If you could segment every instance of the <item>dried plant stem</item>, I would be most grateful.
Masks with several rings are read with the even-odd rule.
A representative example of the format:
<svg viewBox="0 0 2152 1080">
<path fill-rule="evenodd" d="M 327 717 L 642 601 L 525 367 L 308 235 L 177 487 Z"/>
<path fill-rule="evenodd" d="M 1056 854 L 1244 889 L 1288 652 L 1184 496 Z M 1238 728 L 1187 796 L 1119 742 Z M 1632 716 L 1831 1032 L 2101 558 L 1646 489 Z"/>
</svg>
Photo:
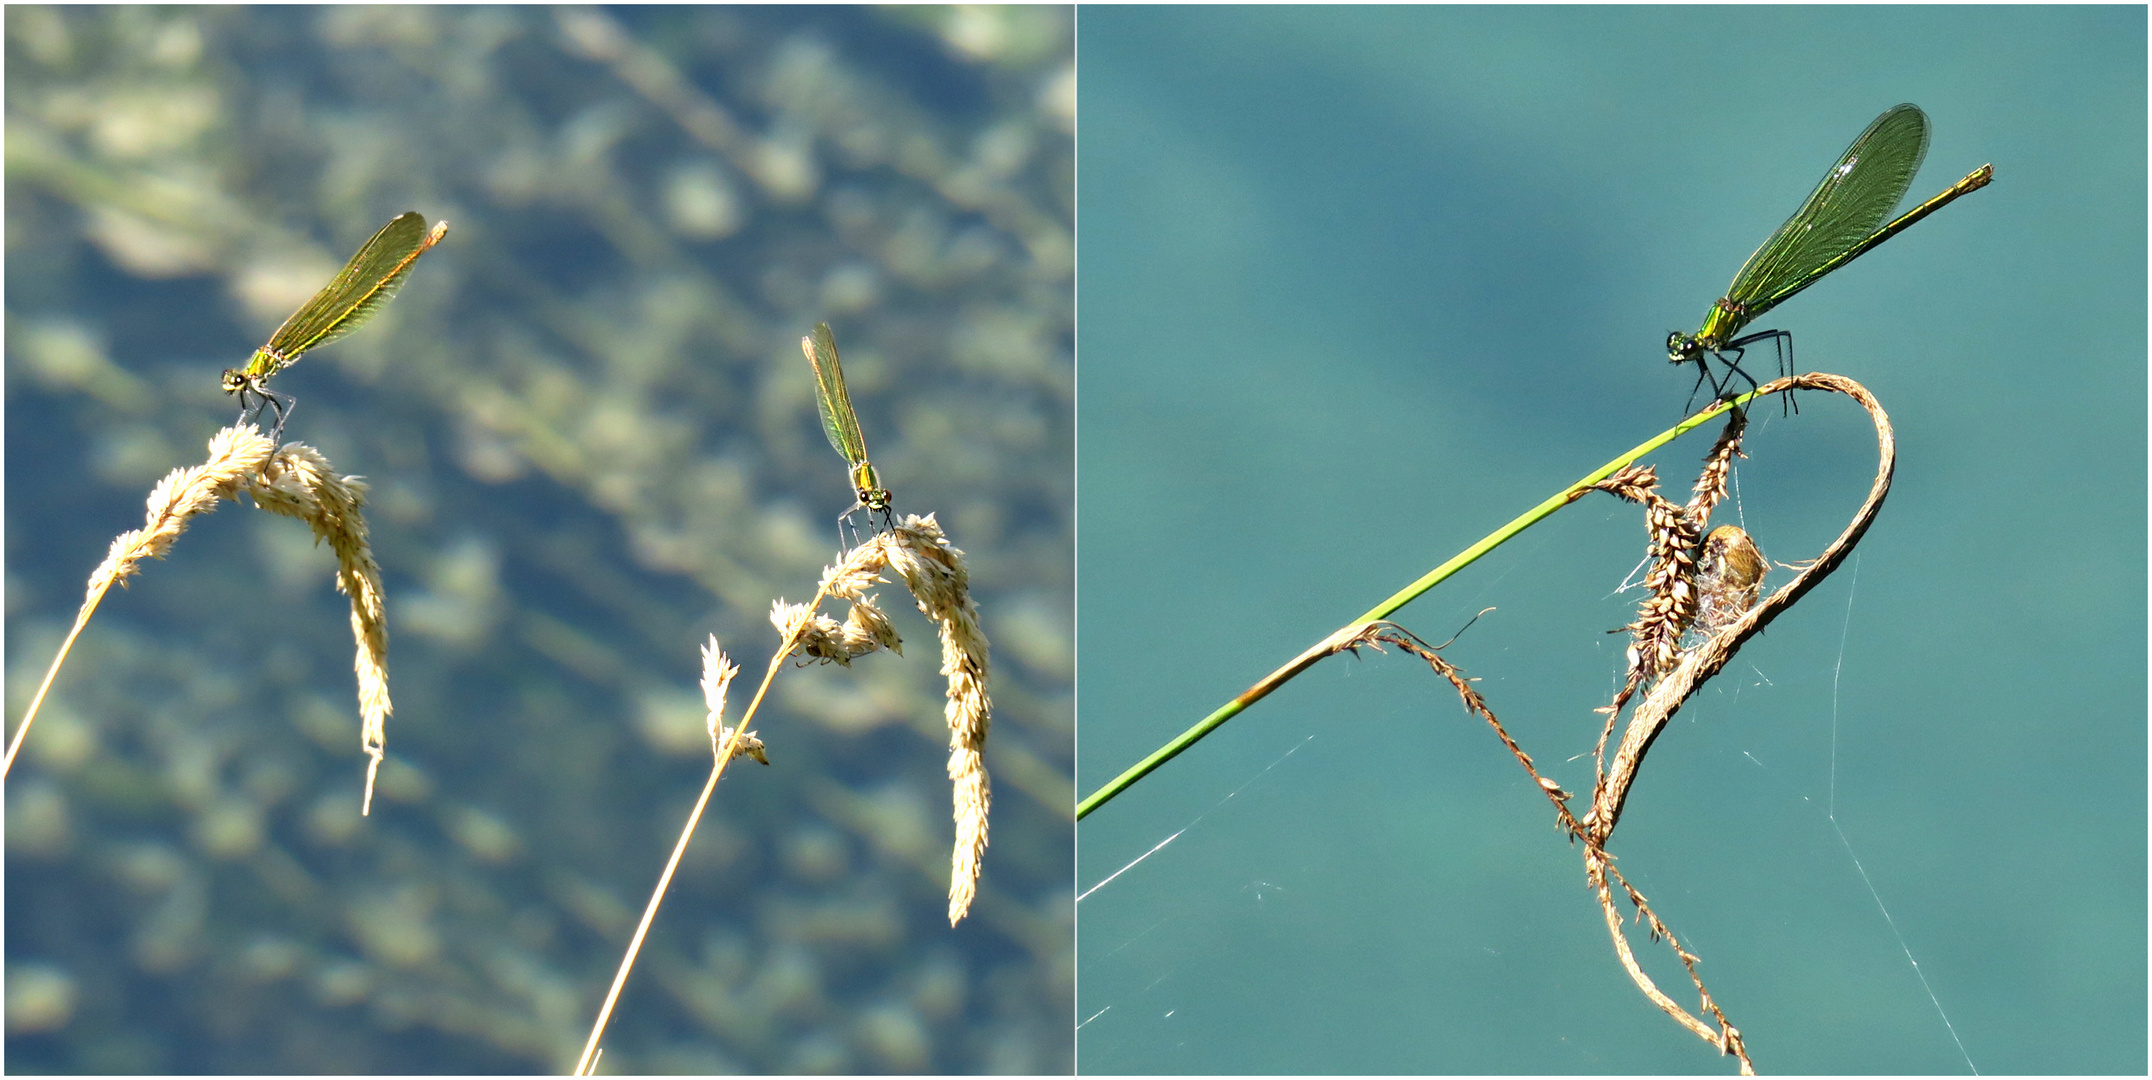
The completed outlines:
<svg viewBox="0 0 2152 1080">
<path fill-rule="evenodd" d="M 1567 834 L 1576 835 L 1580 826 L 1572 816 L 1567 804 L 1572 795 L 1553 780 L 1538 773 L 1533 760 L 1506 730 L 1483 698 L 1459 669 L 1440 656 L 1437 650 L 1398 624 L 1383 622 L 1370 625 L 1359 635 L 1343 644 L 1344 649 L 1364 644 L 1379 648 L 1381 644 L 1391 644 L 1425 661 L 1456 690 L 1466 709 L 1484 720 L 1552 803 L 1558 822 Z"/>
<path fill-rule="evenodd" d="M 600 1050 L 598 1044 L 657 912 L 689 844 L 695 829 L 723 772 L 726 757 L 720 757 L 712 769 L 654 889 L 605 998 L 573 1075 L 582 1076 L 595 1066 L 595 1056 Z"/>
<path fill-rule="evenodd" d="M 1771 381 L 1740 401 L 1788 390 L 1811 389 L 1847 394 L 1868 411 L 1878 433 L 1879 465 L 1867 498 L 1839 537 L 1789 583 L 1755 606 L 1720 625 L 1703 626 L 1712 635 L 1686 650 L 1681 647 L 1698 614 L 1697 554 L 1711 511 L 1726 496 L 1726 485 L 1746 422 L 1737 411 L 1709 453 L 1688 505 L 1678 507 L 1658 494 L 1654 470 L 1627 467 L 1636 457 L 1727 407 L 1708 410 L 1550 500 L 1269 675 L 1217 713 L 1083 803 L 1079 818 L 1243 708 L 1329 655 L 1388 644 L 1418 656 L 1454 686 L 1467 710 L 1483 718 L 1553 804 L 1559 826 L 1574 840 L 1581 840 L 1587 880 L 1600 905 L 1619 961 L 1646 998 L 1691 1032 L 1739 1061 L 1742 1075 L 1755 1074 L 1741 1034 L 1728 1020 L 1697 972 L 1698 957 L 1682 946 L 1641 893 L 1622 876 L 1606 846 L 1647 749 L 1683 701 L 1728 662 L 1739 646 L 1834 570 L 1870 526 L 1889 490 L 1895 462 L 1895 440 L 1888 417 L 1864 387 L 1843 377 L 1814 373 Z M 1530 756 L 1515 742 L 1462 673 L 1422 640 L 1382 617 L 1471 559 L 1595 486 L 1646 506 L 1653 568 L 1646 581 L 1651 590 L 1632 629 L 1628 679 L 1608 708 L 1595 757 L 1595 781 L 1591 808 L 1581 820 L 1572 815 L 1569 792 L 1538 773 Z M 1707 1023 L 1672 1000 L 1644 971 L 1629 942 L 1612 891 L 1617 884 L 1653 940 L 1666 940 L 1698 993 L 1698 1011 L 1717 1023 Z M 1604 752 L 1621 708 L 1646 685 L 1650 688 L 1636 706 L 1610 768 Z"/>
<path fill-rule="evenodd" d="M 1650 745 L 1683 701 L 1726 664 L 1738 647 L 1835 570 L 1871 525 L 1889 491 L 1895 467 L 1895 439 L 1890 419 L 1873 396 L 1856 381 L 1833 375 L 1812 373 L 1772 381 L 1756 392 L 1760 395 L 1787 389 L 1813 389 L 1845 394 L 1867 410 L 1877 433 L 1879 461 L 1870 492 L 1847 526 L 1817 559 L 1755 607 L 1688 652 L 1656 681 L 1633 712 L 1605 781 L 1595 794 L 1593 807 L 1584 820 L 1589 836 L 1602 843 L 1610 836 L 1637 771 Z"/>
<path fill-rule="evenodd" d="M 0 763 L 0 778 L 4 778 L 18 755 L 27 734 L 69 652 L 109 588 L 136 573 L 143 559 L 164 557 L 192 517 L 213 511 L 221 500 L 230 498 L 264 467 L 274 448 L 252 425 L 222 428 L 209 442 L 209 456 L 203 465 L 177 469 L 160 481 L 149 495 L 145 527 L 116 536 L 106 557 L 89 578 L 86 598 L 8 747 L 4 763 Z"/>
<path fill-rule="evenodd" d="M 1605 849 L 1647 750 L 1681 703 L 1728 662 L 1740 645 L 1836 569 L 1872 523 L 1890 489 L 1895 463 L 1895 441 L 1889 418 L 1865 387 L 1842 377 L 1814 373 L 1772 381 L 1759 394 L 1794 389 L 1816 389 L 1846 394 L 1868 410 L 1877 433 L 1879 462 L 1869 494 L 1839 537 L 1787 584 L 1692 648 L 1680 651 L 1677 644 L 1695 610 L 1694 547 L 1712 508 L 1724 494 L 1726 474 L 1738 450 L 1739 422 L 1731 423 L 1709 457 L 1688 507 L 1673 507 L 1655 494 L 1656 479 L 1640 472 L 1608 479 L 1603 487 L 1647 506 L 1654 560 L 1653 592 L 1632 628 L 1636 633 L 1627 683 L 1604 711 L 1608 717 L 1595 758 L 1597 775 L 1592 805 L 1575 834 L 1584 841 L 1586 875 L 1599 902 L 1620 963 L 1646 997 L 1684 1027 L 1740 1061 L 1743 1075 L 1755 1072 L 1739 1031 L 1729 1022 L 1695 970 L 1696 957 L 1680 945 L 1643 896 L 1621 876 Z M 1714 1018 L 1717 1028 L 1686 1011 L 1661 991 L 1633 956 L 1608 878 L 1618 883 L 1653 939 L 1664 939 L 1683 965 L 1699 995 L 1699 1011 Z M 1605 741 L 1623 704 L 1645 683 L 1651 687 L 1633 711 L 1611 766 L 1605 760 Z"/>
<path fill-rule="evenodd" d="M 1740 1032 L 1726 1018 L 1706 988 L 1695 968 L 1698 957 L 1684 949 L 1649 907 L 1643 896 L 1622 877 L 1602 847 L 1587 843 L 1584 856 L 1588 878 L 1599 901 L 1621 964 L 1647 998 L 1688 1030 L 1739 1061 L 1741 1075 L 1755 1075 L 1754 1065 L 1748 1056 Z M 1647 920 L 1653 939 L 1663 938 L 1681 961 L 1700 996 L 1701 1009 L 1715 1017 L 1719 1026 L 1716 1030 L 1688 1013 L 1656 986 L 1655 982 L 1643 971 L 1623 931 L 1623 921 L 1616 908 L 1607 883 L 1609 875 L 1619 882 L 1641 920 Z"/>
<path fill-rule="evenodd" d="M 1725 1018 L 1695 969 L 1697 957 L 1680 946 L 1664 923 L 1649 908 L 1644 897 L 1623 878 L 1602 846 L 1587 840 L 1584 858 L 1588 877 L 1610 928 L 1619 962 L 1649 999 L 1695 1034 L 1741 1060 L 1743 1075 L 1754 1074 L 1739 1032 Z M 1467 710 L 1481 717 L 1550 800 L 1561 828 L 1572 838 L 1586 835 L 1567 805 L 1572 794 L 1538 772 L 1532 759 L 1506 730 L 1468 678 L 1430 646 L 1397 623 L 1381 622 L 1369 624 L 1351 636 L 1335 636 L 1309 662 L 1366 645 L 1381 651 L 1383 645 L 1393 645 L 1424 660 L 1455 689 Z M 1622 921 L 1611 896 L 1609 877 L 1618 882 L 1637 910 L 1639 919 L 1647 921 L 1654 939 L 1664 938 L 1683 964 L 1699 994 L 1702 1008 L 1720 1022 L 1716 1030 L 1689 1014 L 1657 987 L 1640 966 L 1621 928 Z"/>
<path fill-rule="evenodd" d="M 754 697 L 715 755 L 713 766 L 655 886 L 630 941 L 587 1040 L 573 1075 L 588 1075 L 595 1066 L 601 1038 L 658 911 L 718 783 L 749 729 L 749 723 L 759 708 L 784 661 L 791 655 L 810 625 L 808 620 L 800 620 L 773 654 Z M 806 607 L 811 612 L 828 596 L 829 583 L 827 579 Z"/>
<path fill-rule="evenodd" d="M 64 639 L 46 673 L 21 724 L 8 744 L 4 762 L 0 764 L 0 780 L 5 778 L 22 746 L 28 732 L 54 680 L 70 651 L 73 644 L 94 612 L 105 590 L 101 588 L 91 592 L 80 609 L 69 632 Z"/>
<path fill-rule="evenodd" d="M 754 717 L 786 657 L 791 655 L 808 625 L 804 623 L 780 643 L 749 703 L 710 768 L 710 778 L 702 784 L 702 793 L 695 797 L 695 808 L 686 813 L 686 821 L 654 889 L 650 893 L 650 904 L 643 904 L 643 921 L 635 924 L 635 936 L 628 938 L 628 951 L 620 959 L 620 970 L 613 972 L 613 985 L 605 994 L 605 1005 L 598 1006 L 598 1019 L 590 1028 L 590 1038 L 583 1042 L 583 1054 L 575 1064 L 575 1076 L 588 1076 L 598 1063 L 598 1039 L 605 1037 L 605 1025 L 613 1020 L 613 1005 L 620 1003 L 620 988 L 628 984 L 628 973 L 635 969 L 635 959 L 643 950 L 643 938 L 650 936 L 650 924 L 659 919 L 659 909 L 680 867 L 680 858 L 686 855 L 686 843 L 695 838 L 695 826 L 702 823 L 702 812 L 710 806 L 710 799 L 742 739 L 747 735 L 747 722 Z M 829 595 L 829 585 L 824 585 L 809 601 L 809 612 L 822 604 L 822 598 Z"/>
<path fill-rule="evenodd" d="M 1719 401 L 1604 465 L 1462 551 L 1261 680 L 1091 794 L 1078 804 L 1077 817 L 1084 817 L 1314 663 L 1335 651 L 1328 648 L 1335 641 L 1353 636 L 1372 623 L 1383 620 L 1442 581 L 1591 490 L 1593 486 L 1642 457 L 1738 405 L 1744 405 L 1765 393 L 1761 388 L 1730 401 Z"/>
<path fill-rule="evenodd" d="M 697 826 L 729 761 L 742 753 L 768 763 L 750 725 L 783 663 L 795 653 L 814 661 L 848 665 L 851 659 L 884 648 L 901 652 L 901 641 L 867 591 L 884 567 L 898 570 L 922 612 L 938 624 L 943 647 L 952 753 L 947 771 L 953 783 L 956 842 L 952 857 L 949 916 L 952 926 L 963 917 L 975 897 L 981 857 L 987 844 L 988 782 L 980 755 L 990 724 L 990 703 L 986 693 L 987 644 L 977 622 L 961 552 L 949 544 L 932 516 L 912 516 L 887 533 L 849 552 L 839 564 L 827 568 L 814 596 L 805 605 L 773 604 L 772 621 L 782 629 L 781 642 L 739 723 L 728 728 L 721 721 L 724 693 L 733 673 L 713 640 L 705 650 L 704 687 L 715 763 L 652 893 L 600 1009 L 574 1072 L 586 1076 L 596 1067 L 604 1031 Z M 834 598 L 850 601 L 852 609 L 844 624 L 817 613 L 823 601 Z"/>
</svg>

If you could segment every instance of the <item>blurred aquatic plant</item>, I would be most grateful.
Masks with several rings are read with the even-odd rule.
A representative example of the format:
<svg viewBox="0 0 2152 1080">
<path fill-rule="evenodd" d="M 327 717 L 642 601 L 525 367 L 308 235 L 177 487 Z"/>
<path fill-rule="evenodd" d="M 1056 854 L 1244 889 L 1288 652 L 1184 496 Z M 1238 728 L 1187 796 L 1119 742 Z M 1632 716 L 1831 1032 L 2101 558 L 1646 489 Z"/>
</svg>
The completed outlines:
<svg viewBox="0 0 2152 1080">
<path fill-rule="evenodd" d="M 457 236 L 368 332 L 278 378 L 308 400 L 293 425 L 332 459 L 372 476 L 369 522 L 398 637 L 398 748 L 380 764 L 377 813 L 363 822 L 338 758 L 348 752 L 348 646 L 292 606 L 324 602 L 333 562 L 273 530 L 252 533 L 276 572 L 219 544 L 147 578 L 75 648 L 100 678 L 57 686 L 25 751 L 48 829 L 9 838 L 9 960 L 43 965 L 79 987 L 68 1023 L 9 1037 L 11 1065 L 56 1071 L 536 1071 L 568 1068 L 663 845 L 699 747 L 672 734 L 694 676 L 649 665 L 706 626 L 728 641 L 750 633 L 780 583 L 820 565 L 831 486 L 795 328 L 841 314 L 853 397 L 875 435 L 876 468 L 967 540 L 976 602 L 999 629 L 996 866 L 957 935 L 944 923 L 947 862 L 924 773 L 948 754 L 928 707 L 946 688 L 918 665 L 880 665 L 842 683 L 805 671 L 765 705 L 801 720 L 776 768 L 700 832 L 607 1045 L 606 1071 L 1066 1071 L 1071 1060 L 1069 899 L 1073 84 L 1070 9 L 8 8 L 6 15 L 10 676 L 40 669 L 65 631 L 85 566 L 142 489 L 224 418 L 214 380 L 335 270 L 341 242 L 412 206 L 456 221 Z M 36 680 L 10 677 L 15 712 Z"/>
</svg>

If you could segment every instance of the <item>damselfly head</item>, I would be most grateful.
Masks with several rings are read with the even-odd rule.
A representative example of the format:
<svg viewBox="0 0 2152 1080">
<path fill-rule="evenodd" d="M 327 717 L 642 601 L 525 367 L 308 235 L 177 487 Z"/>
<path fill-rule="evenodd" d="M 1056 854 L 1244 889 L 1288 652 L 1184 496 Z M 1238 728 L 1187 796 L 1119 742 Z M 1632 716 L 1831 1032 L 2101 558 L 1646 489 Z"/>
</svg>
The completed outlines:
<svg viewBox="0 0 2152 1080">
<path fill-rule="evenodd" d="M 1668 336 L 1667 345 L 1670 363 L 1678 364 L 1700 360 L 1701 347 L 1691 336 L 1679 331 L 1671 331 Z"/>
</svg>

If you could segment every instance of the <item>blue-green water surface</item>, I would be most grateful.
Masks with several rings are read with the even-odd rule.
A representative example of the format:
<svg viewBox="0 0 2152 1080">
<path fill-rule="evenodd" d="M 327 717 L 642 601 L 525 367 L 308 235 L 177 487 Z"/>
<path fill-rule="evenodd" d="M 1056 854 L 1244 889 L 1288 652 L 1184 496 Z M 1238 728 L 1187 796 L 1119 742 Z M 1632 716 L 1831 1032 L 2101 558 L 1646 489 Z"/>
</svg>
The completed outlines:
<svg viewBox="0 0 2152 1080">
<path fill-rule="evenodd" d="M 1796 366 L 1859 379 L 1890 411 L 1900 445 L 1895 489 L 1854 559 L 1777 621 L 1674 718 L 1648 758 L 1610 851 L 1678 936 L 1765 1073 L 2142 1072 L 2146 1066 L 2146 16 L 2141 8 L 1102 8 L 1080 11 L 1080 790 L 1087 793 L 1308 645 L 1529 506 L 1679 418 L 1694 375 L 1666 364 L 1667 331 L 1693 331 L 1735 271 L 1875 115 L 1903 100 L 1926 109 L 1935 132 L 1915 199 L 1991 161 L 1996 179 L 1765 316 L 1797 337 Z M 1657 1011 L 1622 972 L 1574 848 L 1519 765 L 1417 660 L 1368 654 L 1322 663 L 1081 822 L 1079 865 L 1078 907 L 1078 1065 L 1085 1073 L 1712 1072 L 1733 1065 Z M 1435 642 L 1495 606 L 1448 650 L 1543 771 L 1587 793 L 1599 706 L 1616 690 L 1637 593 L 1617 591 L 1645 551 L 1637 508 L 1594 494 L 1403 610 L 1401 621 Z M 1836 535 L 1870 486 L 1876 443 L 1866 416 L 1840 397 L 1805 396 L 1798 416 L 1759 406 L 1724 521 L 1743 521 L 1771 559 L 1801 562 Z M 1699 432 L 1655 456 L 1666 493 L 1683 499 L 1710 437 Z M 1697 997 L 1668 951 L 1631 935 L 1657 984 L 1692 1011 Z"/>
</svg>

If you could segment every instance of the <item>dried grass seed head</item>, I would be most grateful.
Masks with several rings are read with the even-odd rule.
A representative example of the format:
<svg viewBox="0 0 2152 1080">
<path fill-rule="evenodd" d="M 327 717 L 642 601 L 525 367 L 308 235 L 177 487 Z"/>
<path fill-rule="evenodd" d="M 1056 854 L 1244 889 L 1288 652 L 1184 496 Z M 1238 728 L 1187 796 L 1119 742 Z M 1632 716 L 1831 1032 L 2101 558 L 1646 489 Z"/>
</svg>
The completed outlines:
<svg viewBox="0 0 2152 1080">
<path fill-rule="evenodd" d="M 120 534 L 110 545 L 106 558 L 90 575 L 88 593 L 97 596 L 113 583 L 121 583 L 138 571 L 142 559 L 165 557 L 191 518 L 214 510 L 222 499 L 232 498 L 264 467 L 275 447 L 251 425 L 221 428 L 208 443 L 208 455 L 203 465 L 175 469 L 157 482 L 147 500 L 144 527 Z"/>
<path fill-rule="evenodd" d="M 798 628 L 812 617 L 812 612 L 808 605 L 788 603 L 781 599 L 773 600 L 770 620 L 783 638 L 790 638 Z"/>
<path fill-rule="evenodd" d="M 873 540 L 852 549 L 836 564 L 825 567 L 819 589 L 828 596 L 858 601 L 872 586 L 887 583 L 878 572 L 888 564 L 890 542 L 888 536 L 877 536 Z"/>
<path fill-rule="evenodd" d="M 868 600 L 853 604 L 852 614 L 844 624 L 829 616 L 810 612 L 806 606 L 774 601 L 771 619 L 784 638 L 792 642 L 792 651 L 811 660 L 848 666 L 851 660 L 893 643 L 901 644 L 884 616 Z"/>
<path fill-rule="evenodd" d="M 908 515 L 890 536 L 889 565 L 903 577 L 920 610 L 937 624 L 943 655 L 941 670 L 947 681 L 945 715 L 950 732 L 947 771 L 952 783 L 952 813 L 955 829 L 947 916 L 953 926 L 964 918 L 974 900 L 988 837 L 991 788 L 983 760 L 983 746 L 991 725 L 991 703 L 986 687 L 989 662 L 988 644 L 977 622 L 977 609 L 968 591 L 968 573 L 960 550 L 949 544 L 933 516 Z"/>
<path fill-rule="evenodd" d="M 844 627 L 829 616 L 816 614 L 798 629 L 794 648 L 796 652 L 812 660 L 836 663 L 847 667 L 854 654 L 845 639 Z"/>
<path fill-rule="evenodd" d="M 714 732 L 723 714 L 729 682 L 737 675 L 739 668 L 723 652 L 713 633 L 701 648 L 703 668 L 700 686 L 704 694 L 708 716 L 708 725 Z"/>
<path fill-rule="evenodd" d="M 247 478 L 244 489 L 262 509 L 305 521 L 318 541 L 327 541 L 338 561 L 337 585 L 351 600 L 351 626 L 357 645 L 354 667 L 362 716 L 362 748 L 369 758 L 361 815 L 368 814 L 378 770 L 385 757 L 385 721 L 393 713 L 386 672 L 387 633 L 380 569 L 372 554 L 363 509 L 367 485 L 357 476 L 339 477 L 319 450 L 292 442 L 277 449 L 257 475 Z"/>
<path fill-rule="evenodd" d="M 853 655 L 862 655 L 877 648 L 885 648 L 902 656 L 902 642 L 885 613 L 881 612 L 871 596 L 863 594 L 854 601 L 843 627 L 843 635 L 846 646 L 853 651 Z"/>
</svg>

